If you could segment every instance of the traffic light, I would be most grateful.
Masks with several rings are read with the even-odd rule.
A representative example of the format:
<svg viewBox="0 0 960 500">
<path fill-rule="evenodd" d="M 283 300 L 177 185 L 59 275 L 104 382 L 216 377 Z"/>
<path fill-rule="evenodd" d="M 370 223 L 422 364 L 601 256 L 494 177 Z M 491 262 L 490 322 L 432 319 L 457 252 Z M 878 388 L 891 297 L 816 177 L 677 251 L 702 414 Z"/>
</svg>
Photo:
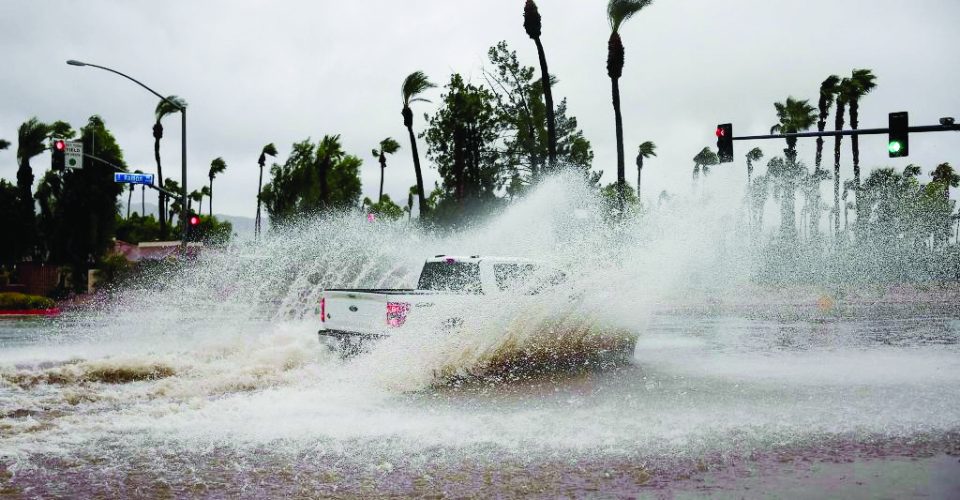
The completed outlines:
<svg viewBox="0 0 960 500">
<path fill-rule="evenodd" d="M 733 161 L 733 142 L 732 124 L 719 124 L 716 130 L 718 154 L 720 163 L 731 162 Z"/>
<path fill-rule="evenodd" d="M 201 221 L 200 216 L 195 214 L 191 214 L 189 218 L 189 224 L 191 228 L 195 227 L 199 225 Z"/>
<path fill-rule="evenodd" d="M 55 171 L 63 171 L 65 168 L 65 155 L 66 143 L 62 140 L 58 139 L 54 141 L 51 156 L 51 168 Z"/>
<path fill-rule="evenodd" d="M 889 157 L 893 158 L 900 157 L 906 157 L 909 153 L 909 137 L 908 112 L 895 112 L 888 115 L 888 125 L 889 129 L 888 146 Z"/>
</svg>

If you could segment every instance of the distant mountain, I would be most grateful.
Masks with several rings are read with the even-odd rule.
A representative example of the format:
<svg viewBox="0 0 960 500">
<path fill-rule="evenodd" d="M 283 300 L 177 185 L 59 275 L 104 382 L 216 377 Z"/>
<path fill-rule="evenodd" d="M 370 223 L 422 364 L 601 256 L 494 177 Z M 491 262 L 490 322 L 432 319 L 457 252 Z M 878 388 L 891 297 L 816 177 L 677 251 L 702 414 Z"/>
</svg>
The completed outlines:
<svg viewBox="0 0 960 500">
<path fill-rule="evenodd" d="M 255 218 L 221 214 L 215 214 L 217 219 L 228 221 L 232 224 L 234 233 L 241 238 L 253 237 L 255 226 Z M 152 215 L 159 218 L 158 205 L 147 202 L 144 204 L 145 210 L 145 215 Z M 131 212 L 140 212 L 141 205 L 135 193 L 134 199 L 131 204 Z M 122 208 L 122 214 L 125 214 L 125 204 Z"/>
</svg>

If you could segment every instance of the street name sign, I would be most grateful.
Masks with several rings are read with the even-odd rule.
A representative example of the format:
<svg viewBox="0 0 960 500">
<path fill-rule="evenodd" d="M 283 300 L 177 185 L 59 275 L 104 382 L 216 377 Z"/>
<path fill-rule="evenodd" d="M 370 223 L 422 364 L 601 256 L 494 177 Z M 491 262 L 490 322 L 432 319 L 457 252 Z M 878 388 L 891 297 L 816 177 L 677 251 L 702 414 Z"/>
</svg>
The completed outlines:
<svg viewBox="0 0 960 500">
<path fill-rule="evenodd" d="M 68 168 L 82 168 L 83 150 L 83 146 L 81 141 L 65 141 L 64 156 L 64 165 Z"/>
<path fill-rule="evenodd" d="M 114 172 L 114 182 L 119 183 L 154 185 L 154 174 L 143 174 L 119 172 Z"/>
</svg>

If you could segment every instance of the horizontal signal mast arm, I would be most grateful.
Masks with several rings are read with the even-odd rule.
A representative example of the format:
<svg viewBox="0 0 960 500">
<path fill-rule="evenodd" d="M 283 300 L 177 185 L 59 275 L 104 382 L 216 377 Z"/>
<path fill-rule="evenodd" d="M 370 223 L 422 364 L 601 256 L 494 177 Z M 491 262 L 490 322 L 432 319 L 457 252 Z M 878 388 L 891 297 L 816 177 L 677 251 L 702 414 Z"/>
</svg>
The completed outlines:
<svg viewBox="0 0 960 500">
<path fill-rule="evenodd" d="M 731 137 L 731 140 L 745 140 L 778 139 L 808 137 L 823 137 L 861 135 L 870 135 L 887 134 L 891 130 L 888 128 L 872 128 L 868 129 L 846 130 L 837 131 L 807 132 L 746 136 Z M 955 124 L 943 125 L 916 126 L 908 127 L 907 132 L 926 132 L 949 131 L 960 131 L 960 125 Z"/>
</svg>

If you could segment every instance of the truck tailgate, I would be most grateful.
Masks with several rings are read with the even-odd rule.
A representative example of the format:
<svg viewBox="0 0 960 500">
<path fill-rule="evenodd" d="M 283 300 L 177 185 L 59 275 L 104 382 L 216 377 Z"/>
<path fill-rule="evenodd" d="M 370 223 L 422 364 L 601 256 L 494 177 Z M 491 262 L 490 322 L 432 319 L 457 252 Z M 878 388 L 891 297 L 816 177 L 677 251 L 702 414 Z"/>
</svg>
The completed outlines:
<svg viewBox="0 0 960 500">
<path fill-rule="evenodd" d="M 326 318 L 323 325 L 325 329 L 352 332 L 366 334 L 382 334 L 387 325 L 386 318 L 387 295 L 367 292 L 339 291 L 328 291 L 323 294 L 325 301 Z"/>
</svg>

